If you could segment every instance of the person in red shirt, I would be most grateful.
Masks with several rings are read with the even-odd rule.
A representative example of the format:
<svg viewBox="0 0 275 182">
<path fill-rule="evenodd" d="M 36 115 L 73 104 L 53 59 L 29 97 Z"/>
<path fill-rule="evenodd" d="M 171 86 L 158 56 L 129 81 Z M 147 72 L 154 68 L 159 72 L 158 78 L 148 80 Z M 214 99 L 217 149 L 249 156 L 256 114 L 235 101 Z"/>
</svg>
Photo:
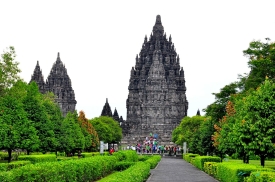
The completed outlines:
<svg viewBox="0 0 275 182">
<path fill-rule="evenodd" d="M 109 149 L 109 153 L 111 156 L 114 152 L 114 149 L 111 147 L 110 151 Z"/>
</svg>

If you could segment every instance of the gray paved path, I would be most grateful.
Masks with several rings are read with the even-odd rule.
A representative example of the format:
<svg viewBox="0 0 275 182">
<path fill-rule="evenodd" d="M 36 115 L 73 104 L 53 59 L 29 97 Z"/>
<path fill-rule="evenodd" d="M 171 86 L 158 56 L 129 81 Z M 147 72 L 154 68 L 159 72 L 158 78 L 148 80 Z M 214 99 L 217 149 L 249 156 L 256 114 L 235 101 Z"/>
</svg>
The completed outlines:
<svg viewBox="0 0 275 182">
<path fill-rule="evenodd" d="M 170 181 L 177 182 L 218 182 L 217 180 L 200 170 L 188 163 L 182 159 L 166 158 L 162 158 L 156 168 L 151 170 L 151 175 L 148 179 L 147 182 L 166 182 Z"/>
</svg>

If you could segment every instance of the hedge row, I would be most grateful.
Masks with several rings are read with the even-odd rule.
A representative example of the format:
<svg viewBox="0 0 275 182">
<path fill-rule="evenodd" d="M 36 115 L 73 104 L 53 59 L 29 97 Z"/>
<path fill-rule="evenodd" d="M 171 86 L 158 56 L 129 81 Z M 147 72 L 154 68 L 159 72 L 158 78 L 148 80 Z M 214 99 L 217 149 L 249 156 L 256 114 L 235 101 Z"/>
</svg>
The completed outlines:
<svg viewBox="0 0 275 182">
<path fill-rule="evenodd" d="M 8 160 L 8 152 L 0 152 L 0 160 Z M 19 153 L 13 153 L 11 154 L 12 160 L 17 160 L 19 155 Z"/>
<path fill-rule="evenodd" d="M 216 179 L 217 177 L 217 165 L 220 163 L 214 162 L 204 162 L 204 171 L 211 176 L 215 177 Z"/>
<path fill-rule="evenodd" d="M 148 158 L 145 162 L 150 164 L 150 168 L 153 169 L 157 166 L 158 162 L 161 160 L 161 156 L 159 155 L 153 155 L 152 157 Z"/>
<path fill-rule="evenodd" d="M 42 155 L 20 155 L 18 158 L 18 160 L 27 161 L 31 161 L 31 163 L 46 162 L 52 162 L 56 161 L 56 155 L 50 154 L 46 154 Z"/>
<path fill-rule="evenodd" d="M 143 161 L 143 162 L 149 159 L 151 156 L 147 155 L 139 155 L 138 157 L 138 161 Z"/>
<path fill-rule="evenodd" d="M 200 155 L 198 154 L 186 153 L 188 154 L 184 154 L 183 157 L 183 159 L 190 163 L 192 161 L 190 160 L 196 157 Z"/>
<path fill-rule="evenodd" d="M 258 171 L 259 172 L 265 171 L 274 172 L 274 170 L 269 168 L 264 168 L 260 166 L 257 166 L 249 164 L 237 164 L 233 162 L 222 162 L 224 163 L 219 163 L 217 166 L 217 178 L 222 181 L 227 182 L 234 182 L 245 181 L 245 178 L 250 176 L 251 173 L 254 172 Z"/>
<path fill-rule="evenodd" d="M 204 171 L 208 174 L 214 177 L 222 182 L 275 182 L 275 172 L 273 169 L 267 168 L 263 168 L 260 166 L 253 165 L 249 164 L 240 164 L 233 162 L 224 162 L 220 163 L 220 158 L 218 157 L 204 156 L 200 156 L 196 154 L 185 154 L 184 159 L 192 164 L 198 168 Z"/>
<path fill-rule="evenodd" d="M 206 156 L 198 156 L 194 158 L 194 166 L 195 166 L 201 170 L 204 170 L 204 163 L 207 162 L 220 162 L 221 160 L 221 158 L 220 157 Z"/>
<path fill-rule="evenodd" d="M 102 154 L 99 152 L 89 152 L 91 153 L 86 152 L 85 153 L 81 153 L 83 158 L 91 157 L 95 156 L 99 156 Z M 104 152 L 103 155 L 107 155 L 110 153 L 108 152 Z"/>
<path fill-rule="evenodd" d="M 138 156 L 136 152 L 137 151 L 131 150 L 126 150 L 122 151 L 114 152 L 113 155 L 114 156 L 119 160 L 117 161 L 122 161 L 137 162 L 138 160 Z"/>
<path fill-rule="evenodd" d="M 99 182 L 144 182 L 148 177 L 150 173 L 150 164 L 146 162 L 136 162 L 136 164 L 121 172 L 117 172 L 110 175 L 98 181 Z"/>
<path fill-rule="evenodd" d="M 3 182 L 29 181 L 36 182 L 46 182 L 69 181 L 94 181 L 103 177 L 112 172 L 117 161 L 117 158 L 110 156 L 95 156 L 97 157 L 86 158 L 78 160 L 72 160 L 57 162 L 46 162 L 34 164 L 27 165 L 20 168 L 5 172 L 0 172 L 0 181 Z"/>
<path fill-rule="evenodd" d="M 135 162 L 121 161 L 123 162 L 117 162 L 115 165 L 114 170 L 117 171 L 121 171 L 125 170 L 131 166 L 135 164 Z"/>
<path fill-rule="evenodd" d="M 13 161 L 10 163 L 0 163 L 0 171 L 7 171 L 17 168 L 27 165 L 27 164 L 31 164 L 31 162 L 29 161 Z"/>
<path fill-rule="evenodd" d="M 245 182 L 274 182 L 275 180 L 275 172 L 267 171 L 257 171 L 255 172 L 251 172 L 250 176 L 244 179 Z"/>
</svg>

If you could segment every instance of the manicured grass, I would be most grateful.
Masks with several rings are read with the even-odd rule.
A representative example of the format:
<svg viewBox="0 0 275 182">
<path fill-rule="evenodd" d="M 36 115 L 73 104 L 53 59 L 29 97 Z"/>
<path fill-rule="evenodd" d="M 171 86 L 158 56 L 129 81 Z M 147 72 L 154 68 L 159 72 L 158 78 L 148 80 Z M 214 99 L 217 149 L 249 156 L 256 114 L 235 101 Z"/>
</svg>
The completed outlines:
<svg viewBox="0 0 275 182">
<path fill-rule="evenodd" d="M 275 161 L 265 161 L 265 167 L 275 169 Z M 257 166 L 261 166 L 260 161 L 261 160 L 249 160 L 249 164 L 255 165 Z M 234 162 L 240 164 L 244 163 L 243 162 L 242 160 L 229 159 L 229 160 L 225 162 Z"/>
</svg>

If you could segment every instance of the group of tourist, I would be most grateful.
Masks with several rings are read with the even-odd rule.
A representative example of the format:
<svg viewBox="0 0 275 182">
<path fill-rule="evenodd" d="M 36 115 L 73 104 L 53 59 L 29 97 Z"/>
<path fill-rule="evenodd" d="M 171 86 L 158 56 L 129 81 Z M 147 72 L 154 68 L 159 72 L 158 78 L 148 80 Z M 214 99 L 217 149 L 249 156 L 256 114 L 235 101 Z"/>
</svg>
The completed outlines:
<svg viewBox="0 0 275 182">
<path fill-rule="evenodd" d="M 167 153 L 170 155 L 182 154 L 181 153 L 181 148 L 180 146 L 166 145 L 159 145 L 157 140 L 157 136 L 155 134 L 154 137 L 151 133 L 150 137 L 146 137 L 144 141 L 140 143 L 137 143 L 135 147 L 131 146 L 128 146 L 127 149 L 135 149 L 137 153 L 158 153 L 160 154 Z"/>
</svg>

